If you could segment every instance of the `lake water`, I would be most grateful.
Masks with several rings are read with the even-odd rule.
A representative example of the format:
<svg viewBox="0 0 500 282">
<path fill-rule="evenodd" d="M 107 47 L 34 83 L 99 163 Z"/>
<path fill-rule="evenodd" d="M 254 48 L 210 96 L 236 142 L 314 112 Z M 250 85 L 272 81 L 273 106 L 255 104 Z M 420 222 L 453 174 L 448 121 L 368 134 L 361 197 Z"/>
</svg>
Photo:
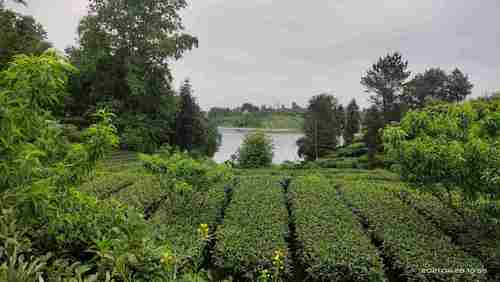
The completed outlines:
<svg viewBox="0 0 500 282">
<path fill-rule="evenodd" d="M 296 141 L 303 136 L 301 133 L 285 132 L 266 132 L 267 135 L 271 137 L 274 145 L 274 154 L 273 163 L 279 164 L 287 160 L 294 161 L 300 160 L 297 154 L 297 149 Z M 214 159 L 218 164 L 230 159 L 231 155 L 237 151 L 241 144 L 245 135 L 249 132 L 255 129 L 241 128 L 227 128 L 219 127 L 218 130 L 222 137 L 221 144 L 218 152 L 214 155 Z"/>
</svg>

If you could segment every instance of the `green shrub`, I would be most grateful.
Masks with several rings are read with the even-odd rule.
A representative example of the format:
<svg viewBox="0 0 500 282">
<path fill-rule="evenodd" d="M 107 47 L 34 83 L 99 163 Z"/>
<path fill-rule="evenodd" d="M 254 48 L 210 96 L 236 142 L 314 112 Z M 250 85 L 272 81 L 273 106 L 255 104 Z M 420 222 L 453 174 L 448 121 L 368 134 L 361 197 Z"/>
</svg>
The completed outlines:
<svg viewBox="0 0 500 282">
<path fill-rule="evenodd" d="M 77 143 L 82 142 L 82 133 L 78 128 L 78 127 L 72 124 L 63 124 L 62 127 L 63 132 L 64 136 L 66 136 L 70 142 Z"/>
<path fill-rule="evenodd" d="M 160 182 L 163 189 L 181 193 L 198 192 L 205 192 L 209 190 L 211 186 L 219 182 L 228 181 L 232 178 L 232 174 L 230 168 L 225 165 L 218 165 L 213 160 L 207 159 L 195 159 L 187 153 L 171 150 L 164 150 L 160 153 L 152 155 L 140 155 L 140 158 L 145 168 L 154 173 L 160 176 Z"/>
<path fill-rule="evenodd" d="M 338 157 L 359 157 L 364 155 L 368 153 L 368 148 L 367 148 L 365 143 L 359 142 L 358 143 L 354 143 L 350 145 L 343 147 L 339 148 L 334 154 Z"/>
<path fill-rule="evenodd" d="M 272 140 L 266 134 L 260 131 L 249 133 L 245 136 L 242 146 L 238 149 L 237 156 L 237 161 L 239 166 L 243 168 L 252 168 L 267 167 L 271 165 L 274 154 L 273 151 L 274 145 L 273 147 Z"/>
<path fill-rule="evenodd" d="M 389 127 L 384 130 L 384 145 L 391 160 L 400 165 L 401 174 L 404 179 L 418 186 L 438 193 L 444 191 L 448 193 L 453 190 L 458 190 L 465 198 L 476 199 L 481 195 L 486 195 L 490 197 L 500 197 L 500 169 L 500 105 L 500 101 L 471 101 L 460 104 L 445 104 L 407 113 L 400 125 Z"/>
<path fill-rule="evenodd" d="M 344 158 L 322 159 L 315 161 L 318 167 L 325 168 L 330 168 L 349 169 L 366 168 L 366 164 L 359 161 L 359 158 L 349 158 Z"/>
</svg>

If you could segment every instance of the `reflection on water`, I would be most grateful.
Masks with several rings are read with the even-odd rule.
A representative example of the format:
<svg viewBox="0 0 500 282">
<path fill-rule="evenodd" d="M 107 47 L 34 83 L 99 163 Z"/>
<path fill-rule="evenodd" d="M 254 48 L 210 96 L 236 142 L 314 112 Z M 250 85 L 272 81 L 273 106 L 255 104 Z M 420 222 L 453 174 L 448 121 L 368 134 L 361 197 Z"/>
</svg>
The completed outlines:
<svg viewBox="0 0 500 282">
<path fill-rule="evenodd" d="M 301 133 L 281 132 L 269 132 L 265 133 L 272 138 L 274 146 L 274 154 L 273 163 L 279 164 L 287 160 L 294 161 L 300 160 L 297 154 L 297 148 L 296 141 L 303 136 Z M 221 145 L 218 152 L 215 154 L 214 159 L 216 162 L 221 163 L 229 159 L 231 155 L 235 153 L 240 146 L 245 135 L 253 129 L 237 128 L 227 128 L 219 127 L 218 130 L 222 137 Z"/>
</svg>

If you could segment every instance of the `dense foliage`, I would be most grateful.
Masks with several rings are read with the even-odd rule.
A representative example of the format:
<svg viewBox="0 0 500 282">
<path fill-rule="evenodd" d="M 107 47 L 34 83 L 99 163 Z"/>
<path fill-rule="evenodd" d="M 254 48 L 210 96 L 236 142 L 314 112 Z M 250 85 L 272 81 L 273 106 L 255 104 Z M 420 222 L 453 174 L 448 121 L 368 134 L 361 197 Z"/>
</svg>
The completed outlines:
<svg viewBox="0 0 500 282">
<path fill-rule="evenodd" d="M 279 187 L 277 177 L 250 177 L 242 180 L 235 189 L 233 200 L 225 212 L 224 222 L 217 230 L 216 235 L 217 245 L 215 251 L 215 262 L 218 267 L 229 270 L 233 273 L 236 281 L 287 281 L 282 279 L 285 269 L 287 254 L 286 244 L 283 234 L 286 229 L 287 212 L 282 200 L 282 193 Z"/>
<path fill-rule="evenodd" d="M 467 96 L 471 94 L 471 90 L 473 86 L 469 81 L 467 76 L 462 73 L 459 69 L 455 69 L 449 74 L 439 68 L 432 68 L 427 70 L 422 74 L 417 74 L 412 80 L 405 84 L 403 93 L 401 99 L 406 106 L 413 109 L 423 108 L 428 103 L 434 101 L 457 102 L 464 100 Z"/>
<path fill-rule="evenodd" d="M 0 71 L 6 68 L 15 55 L 24 54 L 40 54 L 52 45 L 46 41 L 47 35 L 42 26 L 36 22 L 34 18 L 30 16 L 25 16 L 3 8 L 0 6 L 0 34 L 2 35 L 0 38 Z"/>
<path fill-rule="evenodd" d="M 430 107 L 420 111 L 409 112 L 399 125 L 384 129 L 384 144 L 388 153 L 398 164 L 402 177 L 406 180 L 419 186 L 432 191 L 441 192 L 459 191 L 465 199 L 477 199 L 480 195 L 491 199 L 498 198 L 500 194 L 500 103 L 498 99 L 489 101 L 471 101 L 460 104 L 444 104 Z"/>
<path fill-rule="evenodd" d="M 322 94 L 311 98 L 307 109 L 306 118 L 304 124 L 304 134 L 305 136 L 297 141 L 297 145 L 299 146 L 298 153 L 299 157 L 304 157 L 308 160 L 313 160 L 324 156 L 335 149 L 338 143 L 337 139 L 341 134 L 341 122 L 339 122 L 338 105 L 336 98 L 330 95 Z"/>
<path fill-rule="evenodd" d="M 485 269 L 483 264 L 476 258 L 467 254 L 460 248 L 452 243 L 449 237 L 443 235 L 433 224 L 429 222 L 416 211 L 409 208 L 395 196 L 391 189 L 392 184 L 386 183 L 381 183 L 371 180 L 345 181 L 341 190 L 346 200 L 355 207 L 358 214 L 367 225 L 375 240 L 382 242 L 381 249 L 386 255 L 391 257 L 392 268 L 401 273 L 402 277 L 410 277 L 415 281 L 480 281 L 485 280 Z M 455 272 L 449 273 L 431 270 L 440 269 L 453 271 L 465 267 L 472 269 L 478 272 Z"/>
<path fill-rule="evenodd" d="M 392 121 L 399 121 L 401 112 L 399 107 L 398 98 L 402 90 L 405 80 L 412 74 L 407 70 L 408 66 L 408 62 L 403 59 L 402 55 L 396 52 L 397 53 L 380 58 L 366 73 L 366 75 L 361 78 L 361 84 L 370 92 L 376 93 L 370 97 L 371 101 L 380 109 L 383 117 L 384 125 Z"/>
<path fill-rule="evenodd" d="M 180 101 L 179 110 L 176 118 L 175 143 L 183 150 L 198 152 L 208 156 L 213 156 L 217 150 L 220 142 L 220 137 L 214 124 L 209 122 L 197 104 L 194 97 L 192 95 L 192 87 L 189 80 L 185 80 L 180 90 Z"/>
<path fill-rule="evenodd" d="M 258 131 L 254 132 L 251 132 L 246 135 L 241 146 L 238 150 L 236 154 L 236 159 L 238 167 L 247 168 L 253 168 L 266 167 L 271 165 L 274 156 L 273 149 L 273 144 L 271 138 L 264 133 L 265 132 Z"/>
<path fill-rule="evenodd" d="M 182 194 L 187 193 L 205 192 L 218 182 L 228 182 L 231 178 L 231 173 L 228 167 L 224 165 L 217 165 L 212 160 L 206 159 L 197 159 L 193 158 L 187 154 L 166 148 L 159 153 L 152 155 L 143 155 L 140 157 L 146 169 L 160 176 L 160 184 L 161 188 L 167 191 L 171 191 Z"/>
<path fill-rule="evenodd" d="M 354 98 L 348 105 L 346 109 L 345 126 L 343 132 L 343 136 L 345 145 L 348 145 L 352 144 L 355 136 L 360 130 L 361 122 L 361 117 L 359 107 Z"/>
<path fill-rule="evenodd" d="M 117 126 L 122 148 L 151 153 L 164 144 L 176 144 L 185 149 L 196 149 L 200 154 L 212 155 L 217 149 L 217 135 L 215 127 L 208 122 L 193 99 L 187 102 L 187 95 L 177 96 L 172 86 L 172 77 L 169 66 L 171 60 L 181 58 L 185 52 L 197 46 L 198 42 L 196 38 L 183 32 L 183 27 L 179 11 L 188 5 L 184 0 L 168 1 L 151 1 L 133 4 L 129 1 L 119 0 L 104 1 L 100 0 L 91 0 L 89 14 L 81 20 L 78 30 L 79 46 L 67 49 L 71 62 L 79 68 L 81 72 L 71 77 L 70 90 L 71 94 L 66 101 L 66 115 L 72 116 L 68 119 L 80 127 L 87 125 L 89 113 L 104 105 L 112 109 L 118 115 Z M 194 129 L 187 132 L 180 139 L 179 128 L 193 128 L 194 124 Z M 186 142 L 185 138 L 196 139 L 193 147 Z M 181 93 L 187 88 L 183 85 Z"/>
<path fill-rule="evenodd" d="M 378 255 L 376 247 L 372 245 L 369 239 L 364 233 L 360 224 L 353 216 L 351 212 L 338 197 L 329 180 L 317 174 L 298 177 L 293 182 L 290 188 L 290 193 L 294 209 L 293 213 L 297 231 L 298 240 L 304 244 L 302 257 L 306 266 L 309 279 L 316 281 L 384 281 L 382 266 L 382 261 Z"/>
</svg>

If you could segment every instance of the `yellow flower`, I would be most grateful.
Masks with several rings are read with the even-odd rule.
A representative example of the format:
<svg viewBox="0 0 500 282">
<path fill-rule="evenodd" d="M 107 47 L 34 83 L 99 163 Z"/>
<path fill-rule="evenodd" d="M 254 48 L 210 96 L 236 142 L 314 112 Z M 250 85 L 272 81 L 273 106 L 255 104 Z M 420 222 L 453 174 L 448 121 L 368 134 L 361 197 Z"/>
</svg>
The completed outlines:
<svg viewBox="0 0 500 282">
<path fill-rule="evenodd" d="M 200 228 L 199 226 L 198 231 L 200 235 L 203 240 L 207 240 L 209 236 L 209 228 L 208 224 L 200 224 Z"/>
<path fill-rule="evenodd" d="M 272 263 L 277 269 L 282 270 L 284 269 L 284 261 L 283 261 L 285 256 L 284 252 L 280 250 L 276 250 L 274 253 L 274 255 L 272 258 Z"/>
<path fill-rule="evenodd" d="M 165 265 L 167 266 L 172 265 L 174 265 L 176 260 L 174 255 L 167 249 L 163 253 L 160 258 L 160 262 Z"/>
<path fill-rule="evenodd" d="M 167 265 L 171 265 L 175 264 L 176 260 L 175 256 L 172 255 L 168 252 L 164 252 L 166 253 L 163 253 L 160 259 L 160 262 L 163 264 Z"/>
</svg>

